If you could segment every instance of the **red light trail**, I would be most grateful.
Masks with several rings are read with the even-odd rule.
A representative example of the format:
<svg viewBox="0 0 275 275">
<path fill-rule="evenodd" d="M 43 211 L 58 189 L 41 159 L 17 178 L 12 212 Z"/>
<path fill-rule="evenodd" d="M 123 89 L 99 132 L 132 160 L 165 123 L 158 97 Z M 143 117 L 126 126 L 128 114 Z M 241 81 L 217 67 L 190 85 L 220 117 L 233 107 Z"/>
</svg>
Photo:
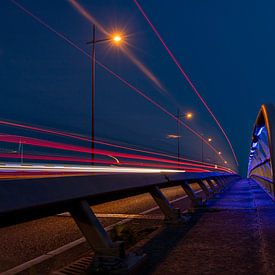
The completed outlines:
<svg viewBox="0 0 275 275">
<path fill-rule="evenodd" d="M 169 55 L 172 59 L 186 80 L 192 89 L 198 97 L 212 117 L 222 132 L 228 143 L 232 152 L 237 165 L 238 165 L 238 161 L 233 147 L 225 131 L 216 117 L 210 108 L 200 94 L 196 88 L 187 74 L 183 69 L 179 62 L 175 57 L 164 41 L 160 34 L 155 27 L 145 12 L 137 1 L 138 0 L 133 0 L 137 7 L 144 17 L 164 47 Z"/>
<path fill-rule="evenodd" d="M 35 126 L 28 125 L 15 122 L 0 120 L 0 125 L 3 125 L 12 127 L 16 127 L 29 130 L 45 133 L 50 134 L 67 137 L 71 138 L 88 142 L 92 142 L 90 141 L 92 140 L 87 137 L 82 136 L 71 133 L 58 131 L 57 130 L 47 129 Z M 145 150 L 129 147 L 116 144 L 96 139 L 94 142 L 101 145 L 105 145 L 111 147 L 119 148 L 121 149 L 133 151 L 143 153 L 154 155 L 162 156 L 170 158 L 176 159 L 179 157 L 171 155 L 158 152 L 156 152 L 149 150 Z M 202 162 L 190 159 L 180 157 L 182 158 L 179 159 L 183 160 L 201 164 L 203 164 Z"/>
<path fill-rule="evenodd" d="M 121 162 L 119 166 L 126 165 L 124 166 L 139 167 L 144 167 L 153 168 L 153 167 L 169 169 L 175 169 L 189 171 L 203 172 L 213 170 L 213 167 L 209 168 L 207 168 L 211 170 L 195 167 L 182 166 L 174 165 L 167 165 L 156 163 L 143 163 L 131 161 L 132 162 L 123 162 L 125 161 Z M 32 160 L 59 161 L 80 162 L 84 163 L 91 162 L 91 160 L 87 158 L 76 158 L 68 157 L 52 156 L 40 155 L 26 154 L 28 155 L 24 155 L 24 159 Z M 0 156 L 2 158 L 20 159 L 20 154 L 1 153 Z M 104 160 L 96 159 L 95 158 L 94 163 L 99 164 L 104 164 L 111 165 L 118 164 L 114 161 L 110 161 Z M 223 169 L 220 170 L 224 171 Z"/>
<path fill-rule="evenodd" d="M 225 162 L 225 160 L 223 156 L 219 155 L 219 151 L 215 149 L 215 147 L 211 144 L 204 138 L 198 133 L 189 126 L 183 122 L 165 108 L 146 95 L 140 90 L 134 86 L 126 80 L 104 65 L 98 61 L 96 61 L 99 66 L 100 66 L 107 71 L 112 75 L 121 81 L 126 85 L 158 108 L 172 118 L 177 121 L 200 139 L 209 146 L 222 161 Z M 23 11 L 34 19 L 46 28 L 52 32 L 85 55 L 90 58 L 91 58 L 90 54 L 89 54 L 84 50 L 64 35 L 57 31 L 38 17 L 32 13 L 20 4 L 14 0 L 10 0 L 10 1 Z M 64 137 L 67 134 L 63 133 Z M 70 137 L 69 135 L 66 136 Z"/>
<path fill-rule="evenodd" d="M 21 142 L 23 144 L 39 147 L 44 147 L 48 148 L 61 150 L 78 152 L 85 153 L 91 153 L 91 149 L 79 146 L 50 141 L 27 137 L 18 136 L 14 135 L 10 135 L 0 134 L 0 141 L 2 142 L 13 143 L 17 143 Z M 207 168 L 213 169 L 213 166 L 209 165 L 201 164 L 196 164 L 185 162 L 179 162 L 174 160 L 145 156 L 141 155 L 124 153 L 99 149 L 93 149 L 95 155 L 108 156 L 106 157 L 112 156 L 129 159 L 149 161 L 172 164 L 181 165 L 186 165 L 186 166 Z M 57 157 L 53 157 L 53 160 L 62 160 Z M 219 167 L 220 170 L 229 169 Z M 74 158 L 70 160 L 73 161 L 77 161 Z M 46 157 L 40 157 L 43 158 L 46 160 Z"/>
</svg>

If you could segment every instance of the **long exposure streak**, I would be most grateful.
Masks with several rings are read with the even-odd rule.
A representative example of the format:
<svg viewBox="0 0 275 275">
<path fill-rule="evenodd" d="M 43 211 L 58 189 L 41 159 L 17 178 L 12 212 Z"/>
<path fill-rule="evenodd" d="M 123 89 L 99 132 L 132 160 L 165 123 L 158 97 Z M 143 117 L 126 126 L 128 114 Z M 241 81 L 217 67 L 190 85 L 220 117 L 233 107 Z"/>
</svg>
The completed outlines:
<svg viewBox="0 0 275 275">
<path fill-rule="evenodd" d="M 91 154 L 91 149 L 89 148 L 73 145 L 56 142 L 34 138 L 20 136 L 12 135 L 0 134 L 0 141 L 10 143 L 20 143 L 35 146 L 61 150 L 78 152 Z M 209 165 L 195 164 L 196 165 L 186 162 L 179 162 L 175 160 L 166 159 L 134 154 L 124 153 L 99 149 L 94 149 L 93 152 L 97 155 L 105 156 L 109 157 L 110 155 L 116 157 L 129 159 L 149 161 L 159 162 L 163 163 L 192 166 L 203 167 L 208 168 L 212 168 L 214 167 Z"/>
<path fill-rule="evenodd" d="M 213 170 L 213 167 L 207 168 L 206 166 L 205 168 L 191 167 L 189 166 L 167 165 L 156 163 L 144 163 L 132 161 L 128 162 L 123 161 L 123 162 L 119 163 L 122 165 L 136 167 L 148 167 L 152 168 L 156 167 L 159 168 L 174 169 L 197 172 L 202 172 L 209 171 Z M 90 163 L 91 161 L 90 159 L 86 158 L 78 158 L 66 157 L 54 156 L 38 155 L 34 155 L 26 154 L 28 155 L 24 155 L 24 159 L 30 160 L 36 160 L 57 161 L 64 161 L 75 162 Z M 14 159 L 20 159 L 20 154 L 1 153 L 0 156 L 1 157 L 9 158 Z M 94 159 L 94 163 L 99 164 L 105 164 L 112 165 L 117 164 L 117 162 L 98 159 Z M 225 169 L 220 168 L 222 169 L 214 169 L 217 170 L 229 172 Z"/>
<path fill-rule="evenodd" d="M 226 139 L 229 145 L 232 152 L 237 165 L 238 165 L 238 161 L 233 147 L 225 131 L 216 117 L 198 91 L 185 71 L 184 71 L 179 62 L 175 57 L 164 41 L 160 34 L 155 27 L 145 12 L 137 1 L 138 0 L 133 0 L 136 5 L 156 35 L 176 65 L 190 86 L 195 93 L 203 104 L 214 120 L 222 132 Z"/>
<path fill-rule="evenodd" d="M 8 121 L 0 120 L 0 125 L 4 125 L 6 126 L 22 128 L 23 129 L 35 131 L 60 136 L 62 136 L 78 140 L 89 142 L 91 142 L 91 139 L 87 137 L 82 136 L 71 133 L 58 131 L 57 130 L 41 128 L 41 127 L 34 126 L 18 123 Z M 178 159 L 178 157 L 173 155 L 156 152 L 149 150 L 144 150 L 136 148 L 120 145 L 96 139 L 94 141 L 96 144 L 105 145 L 109 147 L 113 147 L 118 148 L 125 150 L 128 150 L 146 154 L 162 156 L 175 159 Z M 182 160 L 196 163 L 201 164 L 206 164 L 208 163 L 203 163 L 199 161 L 191 159 L 189 159 L 181 157 L 180 160 Z"/>
<path fill-rule="evenodd" d="M 121 77 L 106 66 L 101 63 L 97 61 L 96 61 L 98 65 L 105 69 L 107 71 L 125 84 L 130 88 L 142 96 L 165 113 L 177 121 L 200 139 L 212 149 L 219 158 L 224 162 L 225 162 L 225 160 L 222 155 L 219 155 L 219 152 L 205 139 L 198 133 L 186 124 L 184 123 L 166 109 L 157 103 L 134 86 L 123 78 Z M 10 1 L 23 11 L 30 16 L 49 30 L 51 31 L 59 37 L 88 57 L 91 58 L 90 54 L 88 54 L 88 53 L 65 36 L 54 29 L 42 20 L 14 0 L 10 0 Z"/>
<path fill-rule="evenodd" d="M 84 141 L 91 142 L 91 139 L 71 133 L 58 131 L 57 130 L 47 129 L 35 126 L 28 125 L 24 124 L 1 120 L 0 121 L 0 125 L 3 125 L 12 127 L 16 127 L 29 130 L 50 134 L 72 138 L 78 140 Z M 109 147 L 113 147 L 125 150 L 128 150 L 152 155 L 156 155 L 164 157 L 166 157 L 174 159 L 178 159 L 178 157 L 173 155 L 156 152 L 149 150 L 144 150 L 120 145 L 108 142 L 96 139 L 94 141 L 96 144 L 105 145 Z M 185 161 L 193 162 L 195 164 L 207 164 L 211 165 L 211 163 L 203 163 L 199 161 L 194 160 L 181 157 L 180 160 Z"/>
</svg>

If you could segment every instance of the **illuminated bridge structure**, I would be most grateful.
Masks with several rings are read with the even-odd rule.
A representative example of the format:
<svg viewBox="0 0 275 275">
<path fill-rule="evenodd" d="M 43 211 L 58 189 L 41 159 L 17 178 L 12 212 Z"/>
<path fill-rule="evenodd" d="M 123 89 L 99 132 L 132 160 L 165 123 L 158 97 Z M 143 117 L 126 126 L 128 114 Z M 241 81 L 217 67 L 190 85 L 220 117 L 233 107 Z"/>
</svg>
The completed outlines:
<svg viewBox="0 0 275 275">
<path fill-rule="evenodd" d="M 257 181 L 268 193 L 275 200 L 275 190 L 274 186 L 275 180 L 274 174 L 275 162 L 275 106 L 272 104 L 265 104 L 262 105 L 257 117 L 253 131 L 249 157 L 248 170 L 248 177 L 253 179 Z"/>
<path fill-rule="evenodd" d="M 216 210 L 211 215 L 222 212 L 219 217 L 226 223 L 232 218 L 236 222 L 231 222 L 230 227 L 243 221 L 244 214 L 249 220 L 254 212 L 250 210 L 261 207 L 261 203 L 269 204 L 269 211 L 273 211 L 275 206 L 262 189 L 257 187 L 257 183 L 262 186 L 273 199 L 275 198 L 274 178 L 275 122 L 275 107 L 271 104 L 264 104 L 259 111 L 253 131 L 248 168 L 248 179 L 243 179 L 233 171 L 224 169 L 204 171 L 196 170 L 187 172 L 183 170 L 156 168 L 141 168 L 110 166 L 91 166 L 87 167 L 75 166 L 59 166 L 53 167 L 45 165 L 28 165 L 28 164 L 0 166 L 0 173 L 9 173 L 0 180 L 0 228 L 53 215 L 69 212 L 95 253 L 94 262 L 95 266 L 107 267 L 111 264 L 115 268 L 120 268 L 122 264 L 126 270 L 143 261 L 145 255 L 127 255 L 123 243 L 112 241 L 90 206 L 143 194 L 149 193 L 161 211 L 164 215 L 166 224 L 179 225 L 186 224 L 191 216 L 184 214 L 169 201 L 162 191 L 163 188 L 180 187 L 184 190 L 187 199 L 191 202 L 192 212 L 202 213 L 205 209 L 205 205 Z M 9 172 L 21 172 L 28 173 L 12 178 Z M 206 224 L 216 229 L 212 223 L 218 221 L 214 218 Z M 202 225 L 202 233 L 198 233 L 198 242 L 204 234 Z M 254 217 L 251 228 L 257 228 L 254 223 L 258 219 Z M 246 238 L 248 225 L 242 228 Z M 228 234 L 227 226 L 223 226 L 223 233 Z M 48 144 L 59 148 L 61 145 L 57 143 Z M 37 141 L 33 139 L 26 139 L 29 143 Z M 255 203 L 261 193 L 260 202 Z M 219 231 L 219 237 L 223 243 L 222 235 Z"/>
</svg>

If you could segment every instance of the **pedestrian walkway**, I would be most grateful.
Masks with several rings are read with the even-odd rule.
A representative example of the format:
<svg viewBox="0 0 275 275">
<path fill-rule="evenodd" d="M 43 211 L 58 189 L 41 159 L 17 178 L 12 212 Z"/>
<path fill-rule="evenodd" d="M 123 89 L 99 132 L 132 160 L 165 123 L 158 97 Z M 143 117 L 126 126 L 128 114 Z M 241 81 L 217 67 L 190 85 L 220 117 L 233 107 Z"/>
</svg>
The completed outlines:
<svg viewBox="0 0 275 275">
<path fill-rule="evenodd" d="M 208 203 L 206 211 L 196 214 L 195 222 L 188 228 L 175 228 L 170 227 L 164 230 L 160 235 L 145 246 L 145 251 L 149 257 L 143 273 L 152 274 L 269 274 L 275 274 L 275 204 L 265 192 L 252 180 L 243 179 L 233 183 L 224 193 L 217 196 Z"/>
</svg>

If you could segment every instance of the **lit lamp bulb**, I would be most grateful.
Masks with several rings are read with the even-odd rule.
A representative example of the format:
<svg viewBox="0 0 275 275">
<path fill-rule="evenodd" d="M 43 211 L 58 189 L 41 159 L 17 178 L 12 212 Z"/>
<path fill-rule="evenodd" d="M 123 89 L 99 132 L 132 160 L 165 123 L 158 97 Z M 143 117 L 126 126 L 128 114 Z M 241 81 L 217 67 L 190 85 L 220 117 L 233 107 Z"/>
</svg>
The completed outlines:
<svg viewBox="0 0 275 275">
<path fill-rule="evenodd" d="M 118 44 L 123 41 L 122 40 L 122 39 L 121 35 L 117 35 L 119 34 L 115 35 L 114 35 L 112 40 L 113 40 L 114 43 Z"/>
<path fill-rule="evenodd" d="M 190 111 L 189 113 L 186 114 L 186 118 L 188 119 L 192 119 L 193 115 Z"/>
</svg>

